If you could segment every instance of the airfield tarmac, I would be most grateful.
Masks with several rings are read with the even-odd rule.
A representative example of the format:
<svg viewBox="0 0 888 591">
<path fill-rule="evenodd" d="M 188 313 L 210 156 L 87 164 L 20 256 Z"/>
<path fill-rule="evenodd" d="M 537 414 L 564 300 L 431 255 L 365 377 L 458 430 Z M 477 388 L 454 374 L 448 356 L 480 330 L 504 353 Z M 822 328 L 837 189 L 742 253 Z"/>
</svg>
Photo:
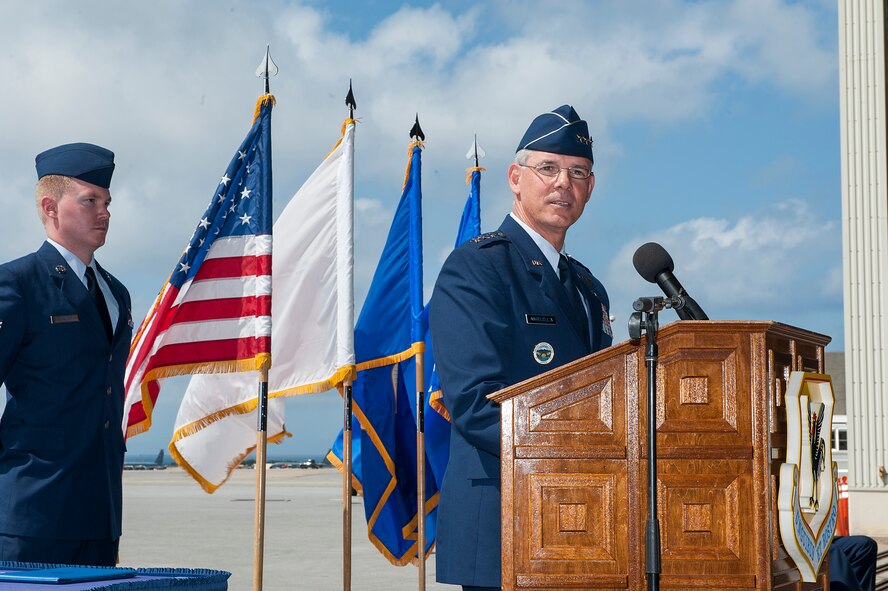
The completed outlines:
<svg viewBox="0 0 888 591">
<path fill-rule="evenodd" d="M 124 496 L 123 534 L 120 547 L 120 566 L 209 568 L 232 572 L 228 588 L 234 591 L 251 591 L 253 576 L 255 471 L 248 469 L 235 470 L 228 482 L 210 496 L 183 470 L 171 467 L 161 471 L 125 471 L 123 476 Z M 288 590 L 341 590 L 343 565 L 342 540 L 342 478 L 337 470 L 327 467 L 319 469 L 284 469 L 267 471 L 267 490 L 263 589 L 271 591 Z M 413 566 L 397 567 L 390 564 L 368 540 L 362 496 L 352 497 L 353 521 L 352 546 L 352 590 L 357 591 L 409 590 L 418 588 L 418 569 Z M 434 583 L 435 563 L 434 554 L 426 562 L 426 588 L 430 591 L 454 591 L 460 588 Z"/>
</svg>

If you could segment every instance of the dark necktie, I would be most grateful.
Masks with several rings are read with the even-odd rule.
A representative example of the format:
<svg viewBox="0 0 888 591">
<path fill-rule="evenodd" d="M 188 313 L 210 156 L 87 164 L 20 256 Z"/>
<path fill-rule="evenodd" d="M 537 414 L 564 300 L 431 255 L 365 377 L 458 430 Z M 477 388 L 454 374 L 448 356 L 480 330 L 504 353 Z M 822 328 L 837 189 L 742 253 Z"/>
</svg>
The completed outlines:
<svg viewBox="0 0 888 591">
<path fill-rule="evenodd" d="M 560 280 L 565 290 L 572 309 L 571 312 L 571 320 L 582 336 L 584 342 L 589 346 L 589 333 L 587 316 L 579 293 L 574 283 L 570 266 L 566 256 L 561 254 L 559 258 L 558 268 Z"/>
<path fill-rule="evenodd" d="M 85 274 L 87 284 L 87 288 L 96 306 L 107 336 L 109 343 L 112 339 L 113 333 L 110 316 L 106 302 L 92 267 L 87 267 Z"/>
</svg>

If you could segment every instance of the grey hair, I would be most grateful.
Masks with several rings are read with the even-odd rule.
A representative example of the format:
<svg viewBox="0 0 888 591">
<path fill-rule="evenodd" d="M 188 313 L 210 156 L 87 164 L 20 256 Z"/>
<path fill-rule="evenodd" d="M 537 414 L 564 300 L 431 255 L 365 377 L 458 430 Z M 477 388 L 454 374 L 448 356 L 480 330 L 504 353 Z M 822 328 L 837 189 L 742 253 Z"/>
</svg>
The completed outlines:
<svg viewBox="0 0 888 591">
<path fill-rule="evenodd" d="M 532 152 L 531 150 L 525 149 L 521 149 L 516 152 L 514 160 L 515 163 L 521 165 L 525 165 L 528 159 Z"/>
</svg>

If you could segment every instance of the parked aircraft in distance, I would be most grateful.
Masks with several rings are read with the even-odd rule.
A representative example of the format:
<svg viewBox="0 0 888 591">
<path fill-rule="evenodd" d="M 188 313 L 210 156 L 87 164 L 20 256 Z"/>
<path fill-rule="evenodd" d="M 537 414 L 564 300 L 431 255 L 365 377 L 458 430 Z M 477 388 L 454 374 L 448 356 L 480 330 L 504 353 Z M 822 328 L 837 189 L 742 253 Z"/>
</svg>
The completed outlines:
<svg viewBox="0 0 888 591">
<path fill-rule="evenodd" d="M 312 468 L 315 469 L 323 467 L 323 464 L 319 463 L 315 460 L 311 458 L 301 462 L 295 461 L 272 462 L 267 464 L 267 469 L 291 469 L 295 468 L 306 469 Z"/>
<path fill-rule="evenodd" d="M 164 450 L 161 448 L 156 457 L 153 463 L 141 462 L 125 462 L 123 466 L 124 470 L 162 470 L 166 469 L 166 465 L 164 465 Z"/>
</svg>

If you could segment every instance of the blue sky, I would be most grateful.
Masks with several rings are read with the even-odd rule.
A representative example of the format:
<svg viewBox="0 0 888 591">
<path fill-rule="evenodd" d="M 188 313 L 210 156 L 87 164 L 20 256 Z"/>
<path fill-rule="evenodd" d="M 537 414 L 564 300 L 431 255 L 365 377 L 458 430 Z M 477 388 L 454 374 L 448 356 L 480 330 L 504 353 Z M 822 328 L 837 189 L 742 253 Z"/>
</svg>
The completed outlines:
<svg viewBox="0 0 888 591">
<path fill-rule="evenodd" d="M 412 119 L 417 112 L 427 137 L 423 171 L 426 294 L 452 243 L 465 195 L 465 155 L 475 133 L 487 153 L 482 184 L 482 227 L 495 230 L 511 205 L 504 171 L 526 126 L 535 115 L 568 102 L 587 120 L 595 143 L 596 188 L 585 214 L 568 236 L 567 249 L 603 280 L 611 297 L 617 339 L 624 339 L 632 300 L 659 290 L 638 277 L 631 265 L 632 252 L 645 241 L 660 241 L 675 259 L 677 276 L 713 319 L 775 319 L 832 335 L 830 350 L 843 350 L 837 16 L 833 1 L 782 2 L 778 0 L 691 1 L 330 2 L 264 1 L 114 3 L 53 1 L 0 6 L 0 30 L 5 41 L 0 63 L 5 82 L 0 120 L 7 141 L 0 145 L 0 178 L 3 182 L 0 261 L 36 250 L 43 236 L 33 208 L 34 155 L 52 145 L 85 140 L 108 146 L 117 154 L 111 234 L 96 257 L 131 289 L 138 323 L 169 273 L 227 163 L 246 132 L 261 82 L 253 75 L 268 42 L 281 73 L 270 82 L 278 101 L 273 118 L 275 211 L 279 211 L 337 139 L 350 77 L 357 97 L 356 174 L 356 296 L 361 304 L 400 192 Z M 269 453 L 296 455 L 323 454 L 338 429 L 342 415 L 338 394 L 328 393 L 288 400 L 287 427 L 295 436 Z M 130 451 L 147 454 L 167 445 L 185 380 L 166 381 L 151 431 L 130 440 Z"/>
</svg>

